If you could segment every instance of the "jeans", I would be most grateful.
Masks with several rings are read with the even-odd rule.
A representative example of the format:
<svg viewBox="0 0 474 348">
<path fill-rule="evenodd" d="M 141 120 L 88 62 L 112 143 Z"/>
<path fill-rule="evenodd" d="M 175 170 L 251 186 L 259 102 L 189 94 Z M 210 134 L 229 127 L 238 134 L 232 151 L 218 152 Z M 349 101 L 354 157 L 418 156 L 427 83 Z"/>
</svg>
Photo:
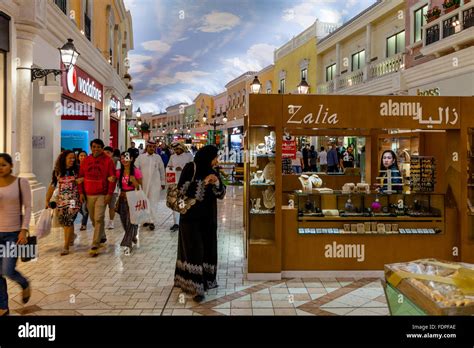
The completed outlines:
<svg viewBox="0 0 474 348">
<path fill-rule="evenodd" d="M 9 278 L 20 285 L 22 289 L 26 289 L 29 285 L 28 280 L 20 273 L 16 269 L 17 257 L 6 257 L 6 255 L 0 255 L 0 309 L 8 309 L 8 298 L 7 283 L 5 277 Z M 16 244 L 18 238 L 19 232 L 0 232 L 0 245 L 6 246 L 12 244 Z M 6 253 L 6 247 L 1 247 Z"/>
<path fill-rule="evenodd" d="M 84 202 L 80 211 L 81 215 L 82 213 L 82 218 L 81 225 L 86 226 L 87 226 L 87 223 L 89 215 L 87 208 L 87 203 Z"/>
<path fill-rule="evenodd" d="M 338 172 L 338 168 L 337 165 L 328 165 L 328 173 L 336 173 Z"/>
<path fill-rule="evenodd" d="M 301 166 L 292 166 L 293 172 L 297 174 L 299 174 L 303 171 L 302 170 Z"/>
</svg>

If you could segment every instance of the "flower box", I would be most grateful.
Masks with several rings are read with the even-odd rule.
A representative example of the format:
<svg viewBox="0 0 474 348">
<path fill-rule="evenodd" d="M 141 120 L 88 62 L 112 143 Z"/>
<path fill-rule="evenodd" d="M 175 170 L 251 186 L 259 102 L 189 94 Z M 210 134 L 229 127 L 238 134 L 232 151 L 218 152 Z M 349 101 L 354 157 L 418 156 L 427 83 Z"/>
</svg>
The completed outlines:
<svg viewBox="0 0 474 348">
<path fill-rule="evenodd" d="M 446 14 L 451 12 L 458 8 L 459 8 L 459 3 L 458 5 L 452 6 L 448 8 L 445 8 L 444 13 Z"/>
</svg>

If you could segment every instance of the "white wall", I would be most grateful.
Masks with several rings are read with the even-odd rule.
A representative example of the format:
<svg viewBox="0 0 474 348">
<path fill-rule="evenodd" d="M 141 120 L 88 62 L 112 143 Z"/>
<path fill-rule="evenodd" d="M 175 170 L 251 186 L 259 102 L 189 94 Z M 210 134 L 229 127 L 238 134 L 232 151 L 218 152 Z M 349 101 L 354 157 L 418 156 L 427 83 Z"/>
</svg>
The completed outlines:
<svg viewBox="0 0 474 348">
<path fill-rule="evenodd" d="M 418 86 L 409 90 L 409 95 L 417 95 L 417 89 L 424 91 L 431 89 L 438 88 L 440 92 L 440 96 L 474 96 L 474 73 L 470 73 L 457 76 L 447 79 L 438 81 L 428 84 Z"/>
<path fill-rule="evenodd" d="M 50 181 L 55 159 L 60 154 L 60 148 L 57 147 L 60 142 L 60 116 L 56 115 L 56 111 L 55 102 L 48 102 L 44 101 L 44 96 L 39 93 L 39 85 L 37 81 L 34 85 L 33 104 L 33 136 L 45 136 L 45 149 L 37 149 L 33 148 L 32 152 L 33 162 L 33 169 L 38 181 L 44 185 L 48 185 Z"/>
</svg>

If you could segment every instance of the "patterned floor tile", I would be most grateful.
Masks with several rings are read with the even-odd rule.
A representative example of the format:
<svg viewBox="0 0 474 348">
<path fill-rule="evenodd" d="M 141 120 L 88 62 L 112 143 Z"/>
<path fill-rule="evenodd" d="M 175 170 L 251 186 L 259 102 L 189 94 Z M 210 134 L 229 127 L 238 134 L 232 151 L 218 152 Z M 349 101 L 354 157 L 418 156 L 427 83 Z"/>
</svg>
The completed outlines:
<svg viewBox="0 0 474 348">
<path fill-rule="evenodd" d="M 119 245 L 124 233 L 117 215 L 115 222 L 115 229 L 106 231 L 108 242 L 97 258 L 91 258 L 88 253 L 93 232 L 90 222 L 87 231 L 79 231 L 76 224 L 77 239 L 70 255 L 63 257 L 59 256 L 63 241 L 63 234 L 60 229 L 53 231 L 39 243 L 40 256 L 36 262 L 18 263 L 18 269 L 32 281 L 32 297 L 27 305 L 22 304 L 20 291 L 16 285 L 8 281 L 10 296 L 10 308 L 13 315 L 195 315 L 213 316 L 236 315 L 342 315 L 364 313 L 372 315 L 389 315 L 380 279 L 355 277 L 293 278 L 276 281 L 250 281 L 246 278 L 247 262 L 244 256 L 242 188 L 229 187 L 226 199 L 219 203 L 218 250 L 218 288 L 209 291 L 204 302 L 196 304 L 189 295 L 182 294 L 180 289 L 173 287 L 178 234 L 169 231 L 172 221 L 171 212 L 165 205 L 164 199 L 160 202 L 159 221 L 154 232 L 140 226 L 139 233 L 139 243 L 130 256 L 125 255 Z"/>
</svg>

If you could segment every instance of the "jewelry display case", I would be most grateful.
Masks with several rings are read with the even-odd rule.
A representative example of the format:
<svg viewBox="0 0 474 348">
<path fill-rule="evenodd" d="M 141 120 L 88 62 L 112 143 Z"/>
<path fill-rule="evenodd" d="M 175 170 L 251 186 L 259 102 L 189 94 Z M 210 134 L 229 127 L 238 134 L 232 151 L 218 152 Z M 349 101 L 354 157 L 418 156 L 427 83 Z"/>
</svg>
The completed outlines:
<svg viewBox="0 0 474 348">
<path fill-rule="evenodd" d="M 257 243 L 264 244 L 273 242 L 275 238 L 275 192 L 276 168 L 275 164 L 276 148 L 276 137 L 274 127 L 260 126 L 250 126 L 248 133 L 249 164 L 248 167 L 248 191 L 249 237 L 250 243 Z"/>
<path fill-rule="evenodd" d="M 444 232 L 444 195 L 423 193 L 405 194 L 363 193 L 344 193 L 340 191 L 335 191 L 331 194 L 316 193 L 306 193 L 300 190 L 293 193 L 297 199 L 298 220 L 297 229 L 298 234 L 346 233 L 405 234 L 436 234 Z"/>
</svg>

